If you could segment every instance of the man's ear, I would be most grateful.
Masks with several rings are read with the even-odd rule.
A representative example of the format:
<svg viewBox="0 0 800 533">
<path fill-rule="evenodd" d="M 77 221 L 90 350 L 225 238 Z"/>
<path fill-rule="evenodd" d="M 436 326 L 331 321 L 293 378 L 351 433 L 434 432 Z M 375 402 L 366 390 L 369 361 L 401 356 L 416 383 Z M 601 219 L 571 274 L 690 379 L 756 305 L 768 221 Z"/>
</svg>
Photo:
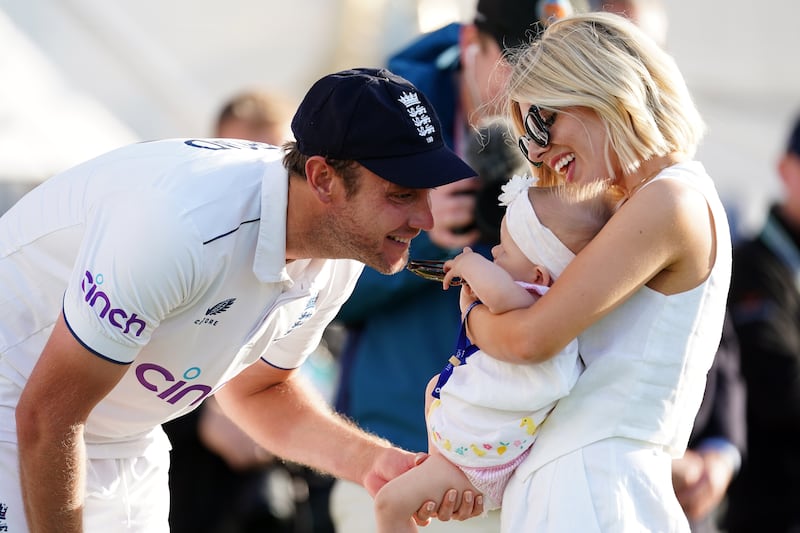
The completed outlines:
<svg viewBox="0 0 800 533">
<path fill-rule="evenodd" d="M 480 47 L 479 37 L 477 27 L 473 24 L 465 24 L 460 28 L 459 35 L 459 44 L 461 64 L 469 64 L 470 59 L 468 56 L 475 54 Z"/>
<path fill-rule="evenodd" d="M 335 173 L 332 167 L 326 163 L 325 158 L 321 156 L 312 156 L 306 162 L 305 167 L 307 183 L 312 193 L 323 203 L 328 203 L 332 200 L 333 188 L 335 181 Z"/>
</svg>

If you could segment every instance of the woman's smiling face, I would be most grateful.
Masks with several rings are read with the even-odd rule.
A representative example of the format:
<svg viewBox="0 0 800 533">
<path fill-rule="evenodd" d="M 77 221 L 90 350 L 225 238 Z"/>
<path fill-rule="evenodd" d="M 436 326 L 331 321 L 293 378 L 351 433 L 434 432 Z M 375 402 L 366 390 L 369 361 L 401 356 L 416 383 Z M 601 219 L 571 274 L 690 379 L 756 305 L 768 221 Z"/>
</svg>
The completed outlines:
<svg viewBox="0 0 800 533">
<path fill-rule="evenodd" d="M 544 122 L 549 123 L 549 144 L 543 148 L 533 142 L 528 143 L 529 157 L 531 161 L 540 162 L 554 171 L 564 181 L 574 183 L 586 183 L 600 179 L 611 178 L 606 162 L 605 148 L 608 143 L 608 135 L 600 118 L 593 110 L 583 107 L 567 107 L 557 111 L 553 121 L 553 112 L 547 109 L 541 109 L 540 115 Z M 523 122 L 532 103 L 521 101 L 519 108 Z M 612 167 L 618 175 L 619 163 L 612 153 Z"/>
</svg>

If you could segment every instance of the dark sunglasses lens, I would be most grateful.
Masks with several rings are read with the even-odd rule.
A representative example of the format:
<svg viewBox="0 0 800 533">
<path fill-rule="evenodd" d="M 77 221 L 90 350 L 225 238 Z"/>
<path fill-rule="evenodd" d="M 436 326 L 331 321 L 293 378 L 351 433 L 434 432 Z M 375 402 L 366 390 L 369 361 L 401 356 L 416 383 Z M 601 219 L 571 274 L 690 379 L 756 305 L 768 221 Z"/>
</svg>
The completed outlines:
<svg viewBox="0 0 800 533">
<path fill-rule="evenodd" d="M 549 143 L 549 133 L 544 122 L 541 119 L 535 111 L 529 111 L 526 117 L 525 126 L 526 131 L 531 139 L 541 147 L 546 147 Z"/>
<path fill-rule="evenodd" d="M 520 136 L 518 140 L 518 144 L 519 148 L 522 153 L 526 158 L 526 159 L 530 160 L 529 156 L 528 145 L 529 140 L 524 136 Z"/>
<path fill-rule="evenodd" d="M 518 145 L 520 150 L 526 159 L 533 165 L 538 168 L 544 164 L 540 161 L 534 161 L 530 159 L 528 148 L 530 141 L 528 137 L 524 136 L 520 136 L 518 140 Z"/>
</svg>

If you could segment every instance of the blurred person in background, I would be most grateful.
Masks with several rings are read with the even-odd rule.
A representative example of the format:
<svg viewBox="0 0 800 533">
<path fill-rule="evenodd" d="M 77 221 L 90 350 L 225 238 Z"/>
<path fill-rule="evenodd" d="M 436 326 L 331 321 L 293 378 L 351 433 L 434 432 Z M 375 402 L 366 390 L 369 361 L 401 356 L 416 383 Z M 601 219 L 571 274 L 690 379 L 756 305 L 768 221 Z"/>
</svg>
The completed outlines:
<svg viewBox="0 0 800 533">
<path fill-rule="evenodd" d="M 727 316 L 720 345 L 708 374 L 705 392 L 684 456 L 673 461 L 673 482 L 678 499 L 689 519 L 693 533 L 712 533 L 718 531 L 717 520 L 727 490 L 741 463 L 741 458 L 746 448 L 745 429 L 745 388 L 740 369 L 738 341 L 730 320 Z M 665 6 L 661 0 L 591 0 L 591 9 L 616 13 L 632 20 L 662 47 L 666 47 L 668 22 Z"/>
<path fill-rule="evenodd" d="M 501 215 L 497 199 L 501 185 L 526 164 L 513 142 L 504 137 L 508 126 L 489 123 L 500 111 L 497 99 L 510 71 L 500 60 L 507 49 L 527 43 L 542 28 L 541 18 L 573 11 L 570 3 L 533 0 L 478 0 L 474 23 L 449 25 L 424 35 L 388 60 L 389 69 L 412 81 L 429 98 L 443 123 L 445 142 L 477 168 L 479 178 L 435 188 L 430 197 L 435 226 L 415 239 L 410 252 L 412 259 L 451 259 L 467 245 L 488 257 L 490 247 L 498 241 Z M 336 403 L 337 409 L 363 427 L 405 449 L 417 451 L 427 450 L 428 443 L 424 417 L 424 392 L 429 378 L 441 369 L 442 354 L 451 352 L 460 324 L 457 291 L 442 291 L 441 286 L 405 271 L 389 277 L 365 267 L 352 296 L 337 317 L 347 328 L 347 338 L 341 357 L 341 378 Z M 337 479 L 330 495 L 331 517 L 338 533 L 375 532 L 370 495 L 359 485 Z M 434 521 L 424 529 L 428 532 L 491 532 L 499 530 L 499 513 L 492 511 L 486 519 L 457 522 Z"/>
<path fill-rule="evenodd" d="M 719 531 L 720 515 L 724 512 L 726 494 L 742 463 L 742 458 L 747 450 L 745 405 L 746 397 L 746 388 L 740 369 L 740 350 L 738 340 L 729 313 L 725 321 L 720 345 L 708 374 L 704 396 L 693 426 L 687 449 L 683 457 L 673 460 L 672 477 L 677 497 L 688 518 L 693 533 L 713 533 Z"/>
<path fill-rule="evenodd" d="M 589 0 L 589 6 L 592 10 L 615 13 L 630 19 L 660 45 L 664 47 L 667 41 L 668 18 L 664 4 L 662 0 Z"/>
<path fill-rule="evenodd" d="M 742 463 L 741 471 L 729 489 L 727 511 L 722 525 L 731 533 L 749 533 L 754 532 L 787 533 L 800 531 L 800 389 L 800 115 L 792 125 L 785 150 L 777 161 L 777 172 L 783 188 L 783 197 L 770 208 L 765 224 L 759 234 L 738 244 L 734 251 L 732 278 L 729 305 L 741 348 L 741 366 L 747 389 L 747 453 Z"/>
<path fill-rule="evenodd" d="M 214 127 L 214 135 L 221 138 L 232 138 L 257 141 L 280 146 L 284 142 L 291 138 L 290 122 L 295 108 L 285 96 L 274 90 L 260 89 L 249 89 L 241 92 L 233 96 L 222 105 L 217 115 Z"/>
</svg>

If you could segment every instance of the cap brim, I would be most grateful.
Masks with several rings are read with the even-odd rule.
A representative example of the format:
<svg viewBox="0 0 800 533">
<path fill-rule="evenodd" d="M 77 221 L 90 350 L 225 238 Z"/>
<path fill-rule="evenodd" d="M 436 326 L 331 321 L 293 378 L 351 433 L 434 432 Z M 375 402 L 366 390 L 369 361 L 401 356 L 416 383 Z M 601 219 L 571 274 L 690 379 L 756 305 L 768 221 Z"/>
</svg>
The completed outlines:
<svg viewBox="0 0 800 533">
<path fill-rule="evenodd" d="M 403 156 L 369 159 L 355 159 L 364 167 L 386 180 L 404 187 L 415 188 L 431 188 L 476 176 L 477 172 L 447 147 L 442 146 L 436 149 Z"/>
</svg>

